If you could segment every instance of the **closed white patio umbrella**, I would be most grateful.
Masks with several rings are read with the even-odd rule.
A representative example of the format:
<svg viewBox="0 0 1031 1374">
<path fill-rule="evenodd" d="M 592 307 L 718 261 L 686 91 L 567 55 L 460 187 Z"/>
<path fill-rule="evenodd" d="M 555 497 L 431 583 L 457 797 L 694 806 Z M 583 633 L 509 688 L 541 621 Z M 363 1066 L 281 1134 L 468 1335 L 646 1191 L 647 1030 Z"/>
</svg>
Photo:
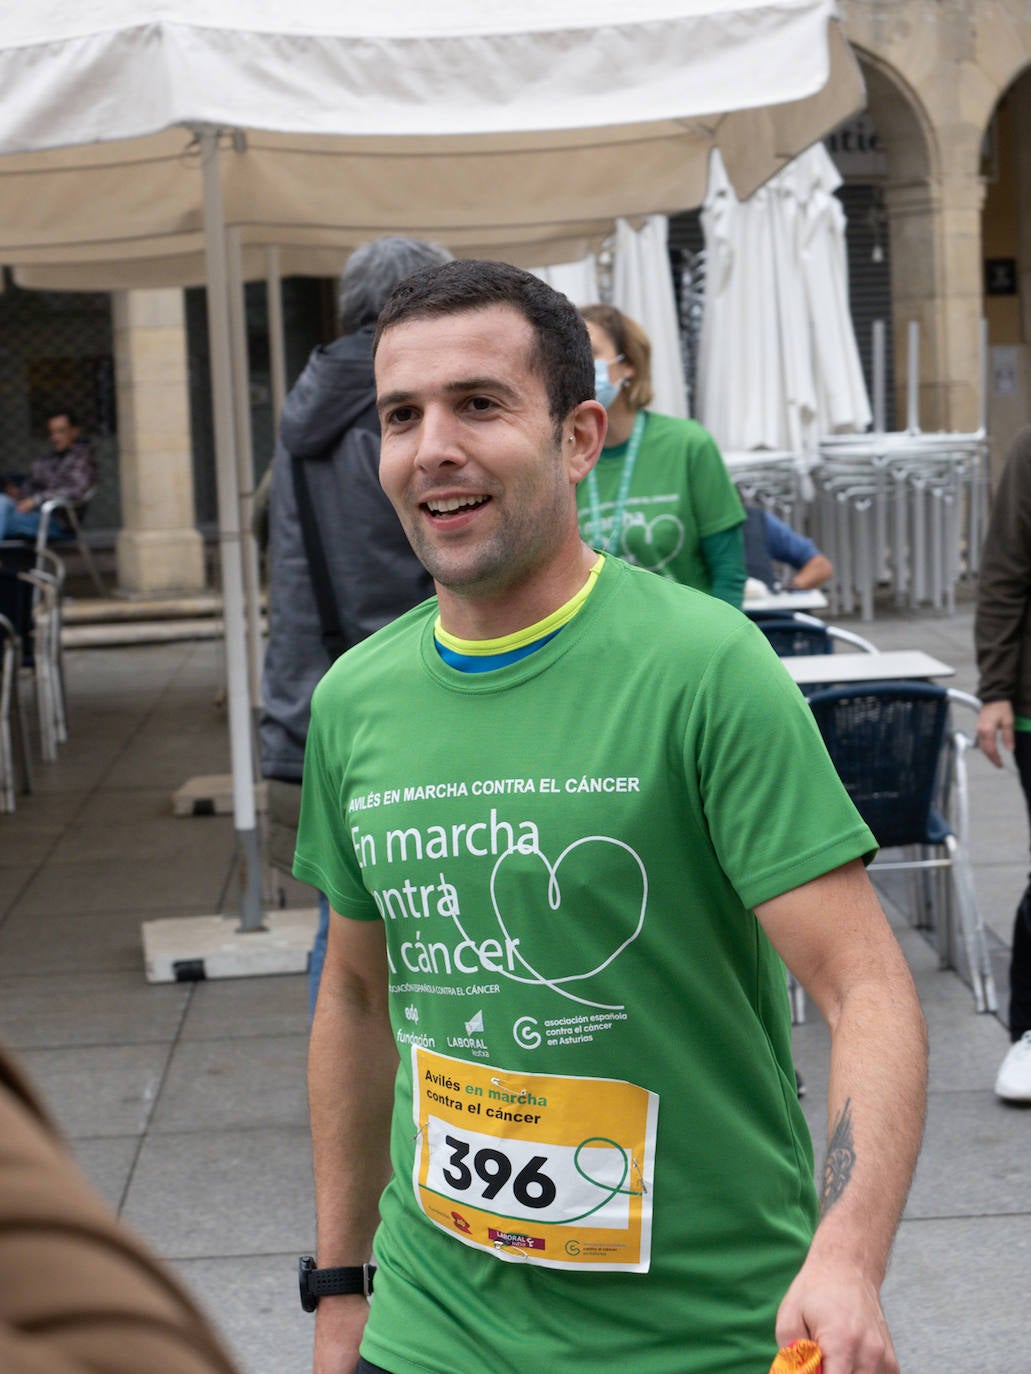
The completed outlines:
<svg viewBox="0 0 1031 1374">
<path fill-rule="evenodd" d="M 814 452 L 821 434 L 864 431 L 872 418 L 849 309 L 844 212 L 833 192 L 842 181 L 823 145 L 817 142 L 746 200 L 737 198 L 716 151 L 702 214 L 707 256 L 706 294 L 699 365 L 699 417 L 726 450 L 766 449 Z"/>
</svg>

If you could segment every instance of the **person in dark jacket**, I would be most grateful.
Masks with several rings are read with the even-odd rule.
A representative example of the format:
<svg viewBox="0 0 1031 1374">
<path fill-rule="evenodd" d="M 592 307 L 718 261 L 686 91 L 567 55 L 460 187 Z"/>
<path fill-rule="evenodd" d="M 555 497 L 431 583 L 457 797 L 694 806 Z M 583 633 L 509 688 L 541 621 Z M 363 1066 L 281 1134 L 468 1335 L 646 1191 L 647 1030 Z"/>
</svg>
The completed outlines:
<svg viewBox="0 0 1031 1374">
<path fill-rule="evenodd" d="M 315 349 L 284 405 L 269 487 L 269 638 L 264 667 L 260 732 L 262 773 L 269 780 L 268 855 L 272 865 L 289 873 L 292 866 L 311 693 L 336 656 L 433 593 L 431 579 L 413 553 L 393 509 L 380 487 L 378 472 L 380 443 L 372 364 L 372 332 L 381 307 L 399 283 L 418 268 L 447 260 L 451 255 L 439 245 L 391 235 L 358 247 L 349 259 L 339 282 L 339 310 L 342 338 Z M 320 920 L 309 971 L 309 998 L 312 1011 L 321 973 L 329 913 L 324 895 L 319 895 Z M 306 536 L 303 507 L 312 512 Z"/>
<path fill-rule="evenodd" d="M 997 767 L 1003 766 L 999 743 L 1013 754 L 1031 816 L 1031 425 L 1018 432 L 1008 455 L 997 490 L 982 554 L 975 621 L 975 642 L 979 673 L 978 694 L 983 704 L 978 719 L 978 746 Z M 1011 958 L 1009 1026 L 1012 1044 L 998 1072 L 995 1091 L 1004 1101 L 1031 1102 L 1031 880 L 1016 911 Z"/>
</svg>

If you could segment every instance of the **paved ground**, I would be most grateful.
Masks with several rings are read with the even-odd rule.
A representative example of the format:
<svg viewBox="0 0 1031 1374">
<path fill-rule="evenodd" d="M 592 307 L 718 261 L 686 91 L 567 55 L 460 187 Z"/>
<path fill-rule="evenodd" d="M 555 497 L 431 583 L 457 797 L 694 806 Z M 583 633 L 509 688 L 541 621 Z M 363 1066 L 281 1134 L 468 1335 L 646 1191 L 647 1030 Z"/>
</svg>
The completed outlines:
<svg viewBox="0 0 1031 1374">
<path fill-rule="evenodd" d="M 309 1368 L 311 1323 L 296 1304 L 295 1258 L 314 1242 L 304 1087 L 306 1017 L 302 976 L 154 987 L 143 981 L 139 929 L 141 919 L 234 909 L 233 821 L 224 817 L 172 818 L 171 793 L 187 778 L 228 768 L 220 647 L 211 641 L 70 651 L 67 658 L 72 733 L 56 764 L 37 767 L 37 791 L 0 824 L 0 1034 L 22 1057 L 62 1122 L 83 1165 L 107 1195 L 192 1284 L 236 1350 L 245 1374 L 292 1374 Z M 955 1374 L 998 1362 L 1018 1371 L 1027 1367 L 1026 1257 L 1031 1256 L 1031 1113 L 1002 1107 L 991 1086 L 1008 1038 L 998 1019 L 975 1016 L 969 991 L 891 907 L 928 1014 L 932 1049 L 931 1096 L 926 1143 L 887 1283 L 887 1302 L 905 1374 Z M 1000 949 L 1010 938 L 1011 912 L 1026 870 L 1027 828 L 1016 774 L 998 775 L 979 756 L 972 759 L 974 853 L 979 900 Z M 968 605 L 950 620 L 882 614 L 865 631 L 881 648 L 920 647 L 957 666 L 956 685 L 974 690 Z M 817 1019 L 796 1029 L 797 1060 L 809 1087 L 805 1108 L 816 1138 L 823 1139 L 827 1035 Z M 290 885 L 290 904 L 307 905 L 307 890 Z"/>
</svg>

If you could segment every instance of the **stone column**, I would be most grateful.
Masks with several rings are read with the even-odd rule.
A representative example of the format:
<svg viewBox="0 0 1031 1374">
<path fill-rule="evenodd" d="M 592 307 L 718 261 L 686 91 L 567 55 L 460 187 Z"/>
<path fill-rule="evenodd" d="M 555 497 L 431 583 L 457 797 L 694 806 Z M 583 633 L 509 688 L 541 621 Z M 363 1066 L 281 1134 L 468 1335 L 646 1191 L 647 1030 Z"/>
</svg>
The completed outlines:
<svg viewBox="0 0 1031 1374">
<path fill-rule="evenodd" d="M 130 595 L 171 594 L 201 590 L 206 583 L 203 541 L 195 526 L 189 395 L 183 294 L 179 289 L 122 291 L 113 294 L 113 325 L 118 414 L 120 482 L 123 527 L 119 533 L 116 548 L 119 589 Z"/>
<path fill-rule="evenodd" d="M 981 322 L 984 311 L 983 282 L 982 219 L 985 187 L 979 175 L 953 172 L 943 178 L 941 216 L 944 266 L 942 285 L 945 339 L 942 375 L 946 428 L 966 432 L 974 431 L 981 419 Z M 962 157 L 954 145 L 952 155 L 956 164 L 977 168 L 976 145 Z"/>
<path fill-rule="evenodd" d="M 923 430 L 973 431 L 980 418 L 980 321 L 982 310 L 981 217 L 983 187 L 977 177 L 952 174 L 935 183 L 888 184 L 885 195 L 891 234 L 892 289 L 896 387 L 896 413 L 900 426 L 906 423 L 906 371 L 908 323 L 914 319 L 920 323 L 919 419 Z"/>
</svg>

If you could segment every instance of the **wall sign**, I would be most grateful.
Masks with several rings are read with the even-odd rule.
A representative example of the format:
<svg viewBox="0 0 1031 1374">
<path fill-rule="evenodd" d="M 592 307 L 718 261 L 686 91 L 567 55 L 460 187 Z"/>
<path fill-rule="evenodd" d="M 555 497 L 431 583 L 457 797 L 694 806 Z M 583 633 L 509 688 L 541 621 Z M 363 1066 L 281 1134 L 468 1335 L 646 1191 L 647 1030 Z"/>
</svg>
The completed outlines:
<svg viewBox="0 0 1031 1374">
<path fill-rule="evenodd" d="M 1017 274 L 1015 258 L 990 258 L 985 260 L 985 291 L 988 296 L 1013 296 L 1017 294 Z"/>
</svg>

